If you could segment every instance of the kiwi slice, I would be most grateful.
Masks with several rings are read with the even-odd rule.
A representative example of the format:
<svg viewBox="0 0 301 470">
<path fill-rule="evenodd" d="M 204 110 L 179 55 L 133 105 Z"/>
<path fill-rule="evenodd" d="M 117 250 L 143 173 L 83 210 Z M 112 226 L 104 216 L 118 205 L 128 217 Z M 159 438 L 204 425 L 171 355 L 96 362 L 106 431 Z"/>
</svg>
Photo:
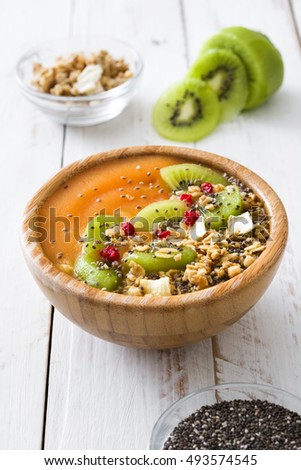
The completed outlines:
<svg viewBox="0 0 301 470">
<path fill-rule="evenodd" d="M 123 219 L 117 216 L 101 214 L 95 217 L 87 225 L 84 236 L 83 252 L 93 260 L 99 260 L 99 251 L 104 248 L 104 244 L 105 232 L 107 228 L 113 227 L 117 224 L 119 226 Z"/>
<path fill-rule="evenodd" d="M 242 213 L 243 209 L 243 205 L 240 193 L 239 187 L 234 185 L 232 186 L 227 186 L 226 189 L 216 194 L 214 203 L 215 207 L 212 211 L 206 211 L 205 216 L 205 222 L 206 226 L 212 229 L 218 230 L 221 228 L 225 228 L 228 220 L 231 215 L 238 215 Z"/>
<path fill-rule="evenodd" d="M 85 255 L 80 255 L 77 259 L 75 263 L 74 270 L 74 275 L 78 278 L 83 281 L 90 286 L 109 291 L 114 291 L 118 286 L 120 279 L 117 274 L 113 269 L 106 269 L 98 267 L 96 263 L 92 259 Z"/>
<path fill-rule="evenodd" d="M 163 200 L 150 204 L 141 210 L 131 222 L 135 225 L 136 230 L 146 232 L 152 232 L 154 224 L 156 224 L 163 221 L 167 221 L 169 225 L 172 225 L 179 221 L 183 218 L 184 213 L 187 209 L 187 205 L 183 201 L 177 200 Z"/>
<path fill-rule="evenodd" d="M 191 185 L 199 184 L 205 182 L 209 182 L 213 184 L 219 184 L 227 185 L 228 183 L 227 179 L 220 174 L 209 168 L 201 165 L 189 163 L 185 163 L 183 164 L 179 164 L 168 166 L 161 168 L 160 173 L 162 178 L 167 185 L 173 190 L 185 190 Z"/>
<path fill-rule="evenodd" d="M 165 272 L 171 269 L 183 270 L 186 265 L 194 261 L 197 254 L 192 248 L 184 247 L 179 248 L 171 245 L 172 246 L 160 247 L 149 252 L 143 252 L 135 251 L 127 256 L 125 262 L 125 266 L 127 266 L 131 260 L 140 265 L 145 269 L 145 271 L 150 273 L 163 271 Z M 167 256 L 165 257 L 159 257 L 161 256 Z M 178 256 L 180 253 L 181 257 Z"/>
<path fill-rule="evenodd" d="M 196 141 L 202 138 L 211 132 L 216 126 L 219 120 L 220 112 L 220 106 L 216 95 L 210 87 L 200 80 L 193 78 L 187 78 L 181 82 L 177 83 L 172 86 L 158 99 L 153 108 L 153 124 L 159 134 L 168 139 L 176 141 Z"/>
<path fill-rule="evenodd" d="M 245 68 L 239 57 L 230 50 L 222 49 L 210 49 L 202 54 L 191 67 L 187 75 L 188 77 L 197 78 L 207 83 L 217 95 L 221 108 L 220 121 L 226 121 L 231 119 L 235 116 L 244 108 L 248 95 L 248 83 Z"/>
<path fill-rule="evenodd" d="M 214 48 L 230 50 L 238 56 L 244 65 L 246 70 L 248 82 L 248 97 L 244 109 L 250 109 L 259 105 L 265 101 L 274 93 L 278 90 L 282 83 L 284 74 L 284 65 L 280 53 L 266 36 L 259 32 L 242 27 L 237 26 L 223 29 L 219 33 L 208 40 L 203 47 L 200 56 L 210 49 Z"/>
</svg>

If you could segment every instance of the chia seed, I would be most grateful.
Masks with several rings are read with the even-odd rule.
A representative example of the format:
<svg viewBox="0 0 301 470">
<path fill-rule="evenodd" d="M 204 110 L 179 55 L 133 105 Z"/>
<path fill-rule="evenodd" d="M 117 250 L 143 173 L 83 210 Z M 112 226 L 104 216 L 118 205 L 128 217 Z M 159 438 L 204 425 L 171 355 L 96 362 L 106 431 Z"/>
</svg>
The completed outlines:
<svg viewBox="0 0 301 470">
<path fill-rule="evenodd" d="M 301 417 L 298 413 L 291 411 L 284 407 L 267 401 L 257 400 L 232 400 L 230 401 L 222 401 L 213 405 L 204 406 L 183 420 L 175 427 L 163 446 L 163 450 L 222 450 L 239 450 L 243 449 L 270 450 L 301 450 Z"/>
</svg>

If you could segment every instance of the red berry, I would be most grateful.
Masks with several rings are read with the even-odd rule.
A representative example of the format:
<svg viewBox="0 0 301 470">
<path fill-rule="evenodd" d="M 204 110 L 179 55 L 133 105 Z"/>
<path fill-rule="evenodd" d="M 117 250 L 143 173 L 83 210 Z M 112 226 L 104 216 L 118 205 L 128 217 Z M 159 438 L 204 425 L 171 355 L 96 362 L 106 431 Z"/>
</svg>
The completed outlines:
<svg viewBox="0 0 301 470">
<path fill-rule="evenodd" d="M 213 187 L 211 183 L 210 182 L 206 182 L 201 185 L 201 187 L 203 192 L 209 194 L 213 192 Z"/>
<path fill-rule="evenodd" d="M 181 200 L 185 201 L 188 205 L 192 205 L 193 201 L 192 196 L 189 194 L 183 194 L 180 196 L 180 200 Z"/>
<path fill-rule="evenodd" d="M 158 230 L 156 233 L 158 238 L 161 239 L 163 239 L 169 236 L 170 234 L 171 236 L 171 232 L 169 230 L 161 231 Z"/>
<path fill-rule="evenodd" d="M 195 224 L 196 220 L 199 218 L 199 214 L 195 211 L 192 210 L 184 212 L 184 215 L 183 220 L 187 226 L 191 226 Z"/>
<path fill-rule="evenodd" d="M 115 261 L 120 261 L 120 255 L 118 251 L 114 246 L 110 245 L 108 245 L 104 250 L 100 251 L 100 256 L 106 260 L 106 261 L 111 263 Z"/>
<path fill-rule="evenodd" d="M 133 225 L 129 222 L 125 222 L 121 224 L 121 228 L 126 236 L 131 236 L 135 234 L 135 229 Z"/>
</svg>

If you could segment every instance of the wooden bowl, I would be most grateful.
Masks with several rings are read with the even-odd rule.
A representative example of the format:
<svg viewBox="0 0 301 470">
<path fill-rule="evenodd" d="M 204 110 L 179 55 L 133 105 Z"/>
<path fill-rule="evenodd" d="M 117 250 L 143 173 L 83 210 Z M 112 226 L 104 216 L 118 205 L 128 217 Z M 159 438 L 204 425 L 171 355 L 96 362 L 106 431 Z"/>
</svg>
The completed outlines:
<svg viewBox="0 0 301 470">
<path fill-rule="evenodd" d="M 138 146 L 104 152 L 74 163 L 58 172 L 29 202 L 25 210 L 22 228 L 22 246 L 26 261 L 35 280 L 51 303 L 66 317 L 89 333 L 111 342 L 130 347 L 154 349 L 172 348 L 187 345 L 217 334 L 242 317 L 261 297 L 271 282 L 277 270 L 287 241 L 288 227 L 286 212 L 279 198 L 269 185 L 253 172 L 238 163 L 217 155 L 193 149 L 165 146 Z M 197 162 L 237 177 L 257 194 L 264 203 L 266 211 L 271 219 L 270 239 L 265 250 L 255 262 L 239 275 L 218 285 L 197 292 L 167 297 L 137 297 L 101 291 L 89 286 L 57 269 L 45 255 L 39 243 L 29 241 L 30 233 L 29 220 L 36 215 L 47 198 L 56 191 L 59 186 L 75 175 L 108 160 L 128 158 L 148 155 L 174 156 Z"/>
</svg>

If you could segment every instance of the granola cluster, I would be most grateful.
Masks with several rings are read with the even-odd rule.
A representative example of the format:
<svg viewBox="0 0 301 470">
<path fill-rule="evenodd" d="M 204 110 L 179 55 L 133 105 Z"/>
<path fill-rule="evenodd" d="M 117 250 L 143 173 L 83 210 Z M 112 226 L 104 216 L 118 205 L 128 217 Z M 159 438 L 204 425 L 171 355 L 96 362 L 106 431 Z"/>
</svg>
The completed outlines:
<svg viewBox="0 0 301 470">
<path fill-rule="evenodd" d="M 105 49 L 88 55 L 82 53 L 74 53 L 64 57 L 58 57 L 55 62 L 54 66 L 48 67 L 36 62 L 33 67 L 33 75 L 32 84 L 38 91 L 58 96 L 84 96 L 94 93 L 98 93 L 112 89 L 122 84 L 133 76 L 128 64 L 122 58 L 115 60 Z"/>
<path fill-rule="evenodd" d="M 183 220 L 170 228 L 164 221 L 158 225 L 157 232 L 152 234 L 152 240 L 146 239 L 145 235 L 137 233 L 132 237 L 127 237 L 125 233 L 117 227 L 106 229 L 106 244 L 115 246 L 123 255 L 123 260 L 126 260 L 128 254 L 134 252 L 152 252 L 156 258 L 172 258 L 177 262 L 182 255 L 181 251 L 186 246 L 196 251 L 196 260 L 187 264 L 185 270 L 171 269 L 167 272 L 147 273 L 143 267 L 130 259 L 127 272 L 120 273 L 122 280 L 117 292 L 134 296 L 153 295 L 174 295 L 197 291 L 213 286 L 237 276 L 244 270 L 252 265 L 266 247 L 266 243 L 269 238 L 269 220 L 262 203 L 259 199 L 250 189 L 243 186 L 237 181 L 231 181 L 240 187 L 244 211 L 249 213 L 251 218 L 251 229 L 246 233 L 230 230 L 229 227 L 217 231 L 212 229 L 205 230 L 201 236 L 192 235 L 192 227 L 186 224 Z M 200 186 L 190 186 L 185 192 L 192 196 L 194 205 L 210 210 L 214 205 L 214 196 L 225 188 L 222 184 L 212 185 L 212 194 L 207 194 L 203 192 Z M 170 196 L 170 200 L 179 199 L 185 191 L 178 191 Z M 153 294 L 154 282 L 150 291 L 150 281 L 158 280 L 157 293 Z M 169 234 L 162 240 L 158 238 L 158 232 Z"/>
</svg>

